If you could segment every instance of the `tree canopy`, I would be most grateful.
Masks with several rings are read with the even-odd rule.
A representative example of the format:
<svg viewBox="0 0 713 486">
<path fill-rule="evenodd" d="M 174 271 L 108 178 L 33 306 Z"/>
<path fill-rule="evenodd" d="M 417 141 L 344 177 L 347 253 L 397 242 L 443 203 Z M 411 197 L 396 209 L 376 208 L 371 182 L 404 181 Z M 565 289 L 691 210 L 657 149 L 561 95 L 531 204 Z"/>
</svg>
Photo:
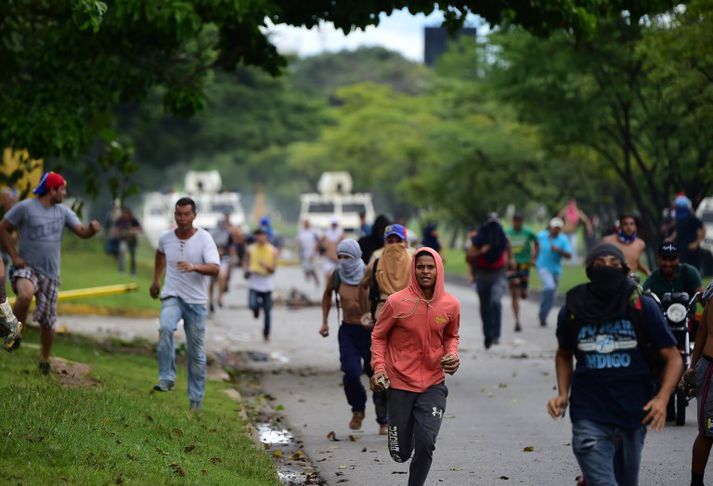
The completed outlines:
<svg viewBox="0 0 713 486">
<path fill-rule="evenodd" d="M 82 154 L 90 153 L 92 163 L 103 160 L 98 167 L 104 172 L 118 169 L 111 186 L 120 186 L 120 172 L 136 169 L 125 162 L 131 159 L 130 144 L 116 138 L 114 113 L 121 104 L 143 102 L 155 87 L 162 87 L 162 102 L 167 112 L 187 116 L 201 109 L 206 103 L 205 87 L 210 72 L 216 69 L 232 71 L 239 65 L 255 65 L 272 74 L 279 74 L 287 63 L 270 42 L 265 28 L 269 23 L 311 27 L 327 20 L 347 32 L 379 23 L 379 14 L 407 7 L 411 13 L 431 13 L 437 6 L 431 1 L 330 1 L 295 2 L 290 0 L 258 0 L 247 2 L 228 2 L 217 0 L 12 0 L 0 3 L 0 139 L 5 146 L 27 150 L 31 158 L 53 158 L 60 162 L 74 162 Z M 619 10 L 637 2 L 602 2 L 595 0 L 537 0 L 522 2 L 460 0 L 439 4 L 445 12 L 445 25 L 454 30 L 472 12 L 494 25 L 521 25 L 540 35 L 562 28 L 585 34 L 592 31 L 602 11 Z"/>
</svg>

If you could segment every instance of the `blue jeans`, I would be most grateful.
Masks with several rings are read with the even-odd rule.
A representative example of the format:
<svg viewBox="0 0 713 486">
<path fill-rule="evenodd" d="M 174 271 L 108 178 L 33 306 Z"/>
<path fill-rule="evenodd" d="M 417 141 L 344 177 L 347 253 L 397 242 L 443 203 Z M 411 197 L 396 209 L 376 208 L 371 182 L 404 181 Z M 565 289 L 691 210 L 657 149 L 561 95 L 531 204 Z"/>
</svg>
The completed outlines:
<svg viewBox="0 0 713 486">
<path fill-rule="evenodd" d="M 202 403 L 205 390 L 206 371 L 205 338 L 206 318 L 207 312 L 205 304 L 190 304 L 177 297 L 171 297 L 163 300 L 161 306 L 158 348 L 159 382 L 166 382 L 175 383 L 176 376 L 174 334 L 177 329 L 178 322 L 183 319 L 186 338 L 188 363 L 188 394 L 191 402 Z"/>
<path fill-rule="evenodd" d="M 480 302 L 480 311 L 483 327 L 483 333 L 485 338 L 489 340 L 500 339 L 501 327 L 502 306 L 501 301 L 507 289 L 506 269 L 491 270 L 478 268 L 476 273 L 477 291 Z"/>
<path fill-rule="evenodd" d="M 557 289 L 559 281 L 559 275 L 554 273 L 547 269 L 543 268 L 537 268 L 538 272 L 542 282 L 542 293 L 539 313 L 539 317 L 542 322 L 546 321 L 548 315 L 554 304 Z"/>
<path fill-rule="evenodd" d="M 257 311 L 261 308 L 263 309 L 264 317 L 263 335 L 265 338 L 269 337 L 271 326 L 271 309 L 272 305 L 271 292 L 262 292 L 251 289 L 249 291 L 249 307 L 253 312 Z"/>
<path fill-rule="evenodd" d="M 643 425 L 633 429 L 627 429 L 614 425 L 600 423 L 583 419 L 573 421 L 573 432 L 572 447 L 585 479 L 588 486 L 637 486 L 641 455 L 647 428 Z"/>
<path fill-rule="evenodd" d="M 341 368 L 343 372 L 343 385 L 347 401 L 353 412 L 361 412 L 365 411 L 367 397 L 365 389 L 361 382 L 361 374 L 365 372 L 369 378 L 374 374 L 370 366 L 371 358 L 371 332 L 360 325 L 348 324 L 341 324 L 338 333 Z M 378 424 L 387 424 L 386 391 L 373 392 L 373 398 Z"/>
</svg>

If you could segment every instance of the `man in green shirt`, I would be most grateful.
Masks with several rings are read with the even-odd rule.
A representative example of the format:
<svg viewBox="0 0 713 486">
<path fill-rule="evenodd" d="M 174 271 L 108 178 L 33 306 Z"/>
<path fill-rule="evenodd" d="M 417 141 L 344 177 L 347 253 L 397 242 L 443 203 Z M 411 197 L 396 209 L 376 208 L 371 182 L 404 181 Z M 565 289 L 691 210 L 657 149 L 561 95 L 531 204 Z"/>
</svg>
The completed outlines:
<svg viewBox="0 0 713 486">
<path fill-rule="evenodd" d="M 509 263 L 508 279 L 512 297 L 512 307 L 516 322 L 515 327 L 515 332 L 519 332 L 522 330 L 519 318 L 519 298 L 525 299 L 527 296 L 530 269 L 534 264 L 539 252 L 539 246 L 536 235 L 529 228 L 523 227 L 523 219 L 521 215 L 515 214 L 512 220 L 513 227 L 506 232 L 510 242 L 512 259 Z"/>
<path fill-rule="evenodd" d="M 658 249 L 657 264 L 658 268 L 648 277 L 643 286 L 645 290 L 649 290 L 661 299 L 666 292 L 687 292 L 691 297 L 697 292 L 702 290 L 701 276 L 696 268 L 688 264 L 679 262 L 679 251 L 674 242 L 663 242 Z"/>
</svg>

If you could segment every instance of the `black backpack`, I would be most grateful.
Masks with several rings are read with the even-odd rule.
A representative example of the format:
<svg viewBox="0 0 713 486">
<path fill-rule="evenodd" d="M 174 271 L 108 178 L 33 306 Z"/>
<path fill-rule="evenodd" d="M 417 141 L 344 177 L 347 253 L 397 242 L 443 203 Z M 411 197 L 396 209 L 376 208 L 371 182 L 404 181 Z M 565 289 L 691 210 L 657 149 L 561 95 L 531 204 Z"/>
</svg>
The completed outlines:
<svg viewBox="0 0 713 486">
<path fill-rule="evenodd" d="M 370 280 L 368 297 L 370 304 L 370 311 L 372 319 L 375 323 L 376 319 L 375 315 L 379 302 L 381 302 L 381 293 L 376 277 L 377 269 L 379 261 L 378 257 L 374 262 L 374 263 Z"/>
</svg>

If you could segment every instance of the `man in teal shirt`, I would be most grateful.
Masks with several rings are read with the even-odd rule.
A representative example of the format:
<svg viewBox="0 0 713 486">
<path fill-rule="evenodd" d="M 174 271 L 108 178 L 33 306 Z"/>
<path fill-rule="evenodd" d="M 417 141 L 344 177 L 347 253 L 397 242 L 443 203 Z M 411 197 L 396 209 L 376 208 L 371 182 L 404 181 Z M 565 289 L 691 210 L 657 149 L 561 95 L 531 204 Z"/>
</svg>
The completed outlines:
<svg viewBox="0 0 713 486">
<path fill-rule="evenodd" d="M 675 243 L 671 242 L 665 242 L 659 246 L 657 261 L 658 268 L 648 277 L 643 286 L 645 290 L 649 290 L 661 299 L 665 293 L 672 292 L 687 292 L 691 297 L 697 292 L 702 290 L 701 276 L 697 269 L 691 265 L 685 263 L 681 263 L 679 259 L 679 250 Z"/>
<path fill-rule="evenodd" d="M 523 299 L 527 298 L 527 294 L 530 270 L 537 258 L 539 251 L 539 246 L 536 235 L 529 228 L 523 227 L 523 217 L 519 214 L 515 214 L 512 219 L 512 228 L 507 231 L 507 235 L 510 242 L 513 259 L 509 264 L 508 280 L 512 296 L 512 306 L 515 319 L 515 332 L 519 332 L 522 330 L 519 318 L 519 298 Z"/>
</svg>

